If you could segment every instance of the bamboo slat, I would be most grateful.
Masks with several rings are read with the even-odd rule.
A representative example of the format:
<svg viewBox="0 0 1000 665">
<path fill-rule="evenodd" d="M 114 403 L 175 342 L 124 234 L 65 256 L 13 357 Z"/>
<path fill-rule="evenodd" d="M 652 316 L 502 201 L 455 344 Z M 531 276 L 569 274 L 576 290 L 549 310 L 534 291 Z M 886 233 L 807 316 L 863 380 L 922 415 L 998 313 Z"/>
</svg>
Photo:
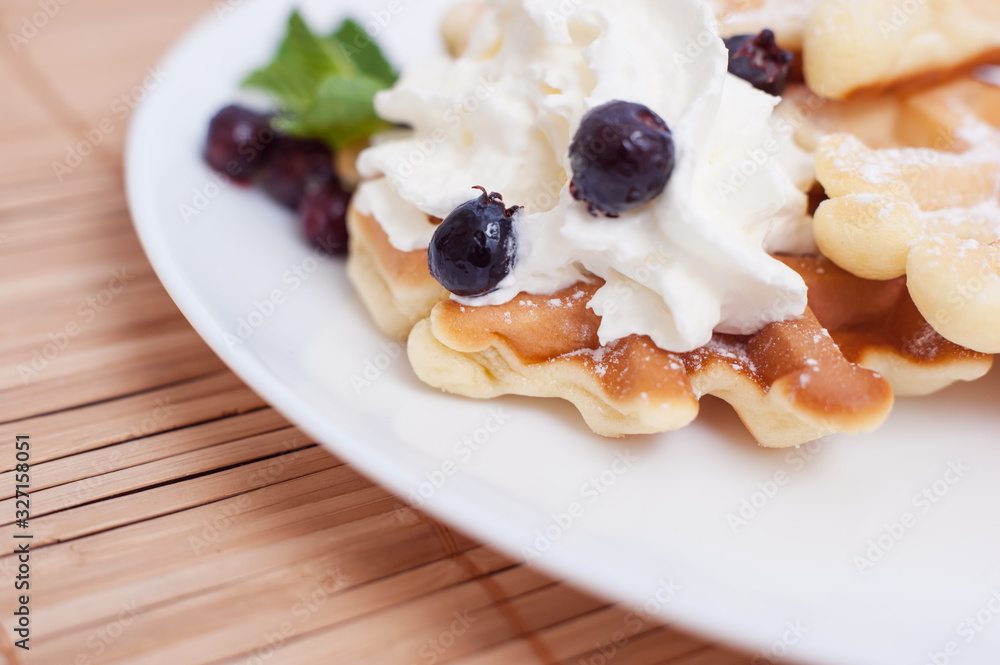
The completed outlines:
<svg viewBox="0 0 1000 665">
<path fill-rule="evenodd" d="M 119 173 L 102 170 L 91 170 L 86 175 L 60 183 L 52 175 L 51 171 L 31 181 L 23 180 L 16 182 L 9 180 L 0 181 L 0 223 L 10 224 L 18 220 L 27 222 L 28 226 L 19 233 L 11 233 L 10 240 L 17 240 L 23 234 L 34 230 L 39 231 L 36 237 L 47 242 L 63 242 L 64 232 L 77 233 L 87 230 L 88 226 L 83 220 L 75 219 L 72 214 L 80 202 L 95 208 L 110 208 L 121 209 L 124 202 L 116 196 L 121 187 L 121 177 Z M 67 222 L 54 237 L 30 222 L 39 218 L 46 219 L 50 225 L 53 219 L 65 219 Z M 109 218 L 102 216 L 95 220 L 99 223 L 119 225 L 118 217 Z M 11 226 L 6 226 L 9 232 L 15 229 Z"/>
<path fill-rule="evenodd" d="M 150 463 L 102 474 L 100 484 L 88 478 L 47 489 L 32 492 L 32 518 L 37 519 L 58 511 L 133 492 L 195 474 L 202 474 L 215 470 L 235 466 L 312 446 L 294 427 L 179 454 Z M 15 499 L 0 500 L 0 515 L 14 515 Z M 13 523 L 13 518 L 0 518 L 0 526 L 7 526 Z"/>
<path fill-rule="evenodd" d="M 181 317 L 144 258 L 128 217 L 121 175 L 121 153 L 127 120 L 123 118 L 94 154 L 60 180 L 51 167 L 82 134 L 108 116 L 111 102 L 140 83 L 167 47 L 217 0 L 90 0 L 83 2 L 5 0 L 0 5 L 0 31 L 9 35 L 46 6 L 60 6 L 24 47 L 0 49 L 0 312 L 0 542 L 10 543 L 16 531 L 12 442 L 15 434 L 32 435 L 32 639 L 30 652 L 13 647 L 13 583 L 18 561 L 5 545 L 0 553 L 0 665 L 96 665 L 101 664 L 296 665 L 341 663 L 495 665 L 738 665 L 751 657 L 713 646 L 579 591 L 451 530 L 374 484 L 291 426 L 225 368 Z M 78 315 L 78 306 L 104 289 L 111 272 L 125 267 L 132 277 L 127 288 L 82 327 L 72 340 L 26 378 L 23 368 Z"/>
<path fill-rule="evenodd" d="M 125 586 L 209 561 L 226 558 L 244 550 L 266 547 L 272 543 L 294 538 L 338 525 L 357 515 L 369 515 L 373 504 L 388 502 L 347 468 L 325 468 L 310 467 L 268 469 L 267 475 L 275 478 L 273 484 L 243 493 L 232 499 L 199 506 L 151 520 L 133 523 L 116 530 L 101 532 L 73 542 L 39 550 L 38 556 L 46 570 L 52 570 L 59 579 L 38 581 L 44 593 L 40 600 L 42 608 L 72 598 L 92 598 L 98 591 L 108 588 L 106 578 L 113 575 L 117 585 Z M 265 474 L 258 473 L 247 478 L 248 487 L 260 483 Z M 320 512 L 333 509 L 333 513 Z"/>
<path fill-rule="evenodd" d="M 0 427 L 0 435 L 11 438 L 18 432 L 28 432 L 40 440 L 50 442 L 35 454 L 35 464 L 147 435 L 218 418 L 227 413 L 239 413 L 262 407 L 265 403 L 230 373 L 218 372 L 183 382 L 120 398 L 110 403 L 100 403 L 19 421 Z M 2 461 L 1 469 L 8 471 L 14 459 Z"/>
<path fill-rule="evenodd" d="M 93 486 L 107 474 L 230 441 L 234 441 L 285 428 L 288 423 L 271 409 L 262 409 L 211 421 L 197 427 L 186 427 L 102 447 L 89 451 L 74 454 L 36 465 L 33 469 L 32 488 L 34 492 L 78 481 L 90 481 L 86 486 Z M 0 499 L 10 499 L 14 490 L 5 482 L 0 488 Z"/>
</svg>

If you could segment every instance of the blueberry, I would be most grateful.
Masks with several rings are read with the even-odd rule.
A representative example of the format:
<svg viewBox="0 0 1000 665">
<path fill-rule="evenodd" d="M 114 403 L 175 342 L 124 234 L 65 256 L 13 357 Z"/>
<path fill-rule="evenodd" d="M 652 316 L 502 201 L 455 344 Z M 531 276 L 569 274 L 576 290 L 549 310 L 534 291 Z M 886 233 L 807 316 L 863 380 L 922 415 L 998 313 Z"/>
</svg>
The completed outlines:
<svg viewBox="0 0 1000 665">
<path fill-rule="evenodd" d="M 482 196 L 464 203 L 451 212 L 435 231 L 428 249 L 428 266 L 431 274 L 447 291 L 462 296 L 484 295 L 495 289 L 499 282 L 511 272 L 516 252 L 516 237 L 513 231 L 512 216 L 520 209 L 516 207 L 506 208 L 500 195 L 496 193 L 487 194 L 484 188 L 476 187 L 483 192 Z"/>
<path fill-rule="evenodd" d="M 211 120 L 203 156 L 208 165 L 215 170 L 226 174 L 238 182 L 248 183 L 267 161 L 275 135 L 270 124 L 270 117 L 236 105 L 229 105 L 219 111 Z"/>
<path fill-rule="evenodd" d="M 313 246 L 331 255 L 343 255 L 347 253 L 347 245 L 348 235 L 346 223 L 347 212 L 351 196 L 349 192 L 345 191 L 334 178 L 326 181 L 310 183 L 299 207 L 299 214 L 305 236 Z"/>
<path fill-rule="evenodd" d="M 591 110 L 585 114 L 569 148 L 569 154 L 573 177 L 570 186 L 570 192 L 574 198 L 588 203 L 588 209 L 592 215 L 604 214 L 610 218 L 647 203 L 663 192 L 672 174 L 675 162 L 675 146 L 670 129 L 661 117 L 644 105 L 622 101 L 612 101 Z"/>
<path fill-rule="evenodd" d="M 792 61 L 794 57 L 791 52 L 781 49 L 776 43 L 774 33 L 770 30 L 766 29 L 757 35 L 737 35 L 724 40 L 729 52 L 729 72 L 751 83 L 754 87 L 772 95 L 779 96 L 786 90 Z"/>
<path fill-rule="evenodd" d="M 297 210 L 311 182 L 326 182 L 335 178 L 333 152 L 323 140 L 280 136 L 275 139 L 271 150 L 269 162 L 263 174 L 262 183 L 264 190 L 276 200 L 291 209 Z"/>
</svg>

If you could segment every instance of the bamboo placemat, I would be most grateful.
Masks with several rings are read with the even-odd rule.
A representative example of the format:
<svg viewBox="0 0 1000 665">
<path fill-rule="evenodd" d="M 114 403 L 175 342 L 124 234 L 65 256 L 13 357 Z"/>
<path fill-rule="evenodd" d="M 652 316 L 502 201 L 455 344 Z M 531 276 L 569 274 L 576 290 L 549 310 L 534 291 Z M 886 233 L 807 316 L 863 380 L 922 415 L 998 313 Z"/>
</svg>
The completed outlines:
<svg viewBox="0 0 1000 665">
<path fill-rule="evenodd" d="M 9 553 L 0 558 L 0 664 L 93 665 L 106 663 L 239 664 L 375 663 L 397 665 L 461 664 L 731 665 L 751 660 L 663 626 L 628 618 L 629 612 L 512 561 L 408 507 L 289 425 L 230 373 L 185 322 L 155 277 L 133 233 L 123 194 L 121 155 L 134 92 L 165 50 L 192 22 L 224 0 L 5 0 L 0 6 L 0 177 L 0 467 L 0 540 L 6 553 L 16 534 L 30 533 L 30 651 L 15 648 L 17 558 Z M 15 524 L 14 442 L 18 433 L 31 435 L 31 518 L 27 532 Z"/>
</svg>

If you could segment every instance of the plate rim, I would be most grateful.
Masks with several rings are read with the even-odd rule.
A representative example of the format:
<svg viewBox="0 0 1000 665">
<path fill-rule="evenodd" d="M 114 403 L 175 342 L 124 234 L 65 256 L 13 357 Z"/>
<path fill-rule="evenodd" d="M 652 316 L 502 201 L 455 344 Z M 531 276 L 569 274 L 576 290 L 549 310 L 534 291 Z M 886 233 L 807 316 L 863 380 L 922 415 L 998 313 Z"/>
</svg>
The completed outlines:
<svg viewBox="0 0 1000 665">
<path fill-rule="evenodd" d="M 154 109 L 170 97 L 171 84 L 153 89 L 132 114 L 127 132 L 124 151 L 124 180 L 130 218 L 148 260 L 164 288 L 193 329 L 234 374 L 290 422 L 401 500 L 406 506 L 438 517 L 481 542 L 519 561 L 523 559 L 517 544 L 524 536 L 511 520 L 489 514 L 445 485 L 417 509 L 405 498 L 410 489 L 420 483 L 421 477 L 341 428 L 335 419 L 328 418 L 296 397 L 296 393 L 250 354 L 224 342 L 225 331 L 220 328 L 163 243 L 157 240 L 166 233 L 156 202 L 144 195 L 150 185 L 144 164 L 147 155 L 145 147 Z M 765 649 L 767 640 L 748 624 L 733 620 L 736 615 L 725 607 L 725 599 L 712 597 L 722 590 L 715 588 L 716 594 L 689 600 L 682 612 L 670 603 L 661 603 L 657 618 L 709 641 L 721 641 L 752 656 Z M 630 578 L 619 571 L 606 571 L 594 576 L 594 559 L 580 555 L 574 548 L 554 548 L 530 564 L 558 580 L 563 580 L 611 602 L 638 608 L 650 596 L 631 592 Z M 167 71 L 183 70 L 173 65 L 217 30 L 226 31 L 227 22 L 219 22 L 211 9 L 175 41 L 157 64 Z M 796 658 L 823 665 L 878 663 L 884 662 L 870 652 L 852 647 L 846 639 L 836 652 L 826 643 L 814 646 L 807 642 L 796 646 Z M 265 6 L 263 0 L 251 0 L 234 10 L 243 13 Z M 271 9 L 292 7 L 302 0 L 280 0 L 266 4 Z M 353 0 L 338 0 L 337 7 L 349 10 Z"/>
</svg>

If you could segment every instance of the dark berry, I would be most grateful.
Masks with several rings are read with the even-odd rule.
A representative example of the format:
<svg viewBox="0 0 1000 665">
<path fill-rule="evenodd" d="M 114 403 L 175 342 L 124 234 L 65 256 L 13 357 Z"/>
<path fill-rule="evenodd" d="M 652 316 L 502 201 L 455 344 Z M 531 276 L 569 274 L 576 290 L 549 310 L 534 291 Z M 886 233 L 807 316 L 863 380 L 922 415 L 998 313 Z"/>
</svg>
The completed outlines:
<svg viewBox="0 0 1000 665">
<path fill-rule="evenodd" d="M 794 57 L 791 52 L 781 49 L 776 43 L 774 33 L 766 28 L 759 35 L 737 35 L 724 40 L 729 52 L 729 72 L 747 81 L 757 88 L 771 95 L 780 96 L 787 88 L 791 66 Z"/>
<path fill-rule="evenodd" d="M 331 255 L 342 255 L 347 253 L 347 244 L 348 234 L 346 222 L 347 212 L 351 197 L 350 193 L 343 189 L 335 179 L 322 182 L 314 182 L 310 183 L 300 205 L 299 214 L 305 236 L 312 245 Z"/>
<path fill-rule="evenodd" d="M 675 146 L 670 129 L 661 117 L 644 105 L 622 101 L 612 101 L 591 110 L 585 114 L 569 148 L 569 155 L 573 176 L 569 190 L 575 199 L 587 202 L 591 214 L 612 217 L 647 203 L 663 192 L 672 174 L 675 162 Z"/>
<path fill-rule="evenodd" d="M 487 194 L 485 189 L 478 187 L 483 192 L 482 196 L 462 204 L 448 215 L 435 231 L 428 249 L 428 264 L 431 275 L 450 292 L 462 296 L 482 295 L 494 290 L 500 281 L 510 273 L 516 254 L 516 237 L 513 231 L 512 217 L 520 209 L 516 207 L 506 208 L 500 195 L 496 193 Z"/>
<path fill-rule="evenodd" d="M 279 136 L 274 141 L 267 167 L 263 172 L 262 185 L 265 191 L 276 200 L 291 209 L 297 210 L 310 182 L 325 182 L 335 179 L 335 174 L 332 149 L 322 140 Z"/>
<path fill-rule="evenodd" d="M 270 116 L 258 113 L 236 105 L 230 105 L 219 111 L 210 121 L 207 139 L 203 155 L 205 160 L 211 168 L 226 175 L 239 182 L 248 183 L 266 162 L 272 145 L 275 139 L 275 134 L 270 125 Z"/>
</svg>

